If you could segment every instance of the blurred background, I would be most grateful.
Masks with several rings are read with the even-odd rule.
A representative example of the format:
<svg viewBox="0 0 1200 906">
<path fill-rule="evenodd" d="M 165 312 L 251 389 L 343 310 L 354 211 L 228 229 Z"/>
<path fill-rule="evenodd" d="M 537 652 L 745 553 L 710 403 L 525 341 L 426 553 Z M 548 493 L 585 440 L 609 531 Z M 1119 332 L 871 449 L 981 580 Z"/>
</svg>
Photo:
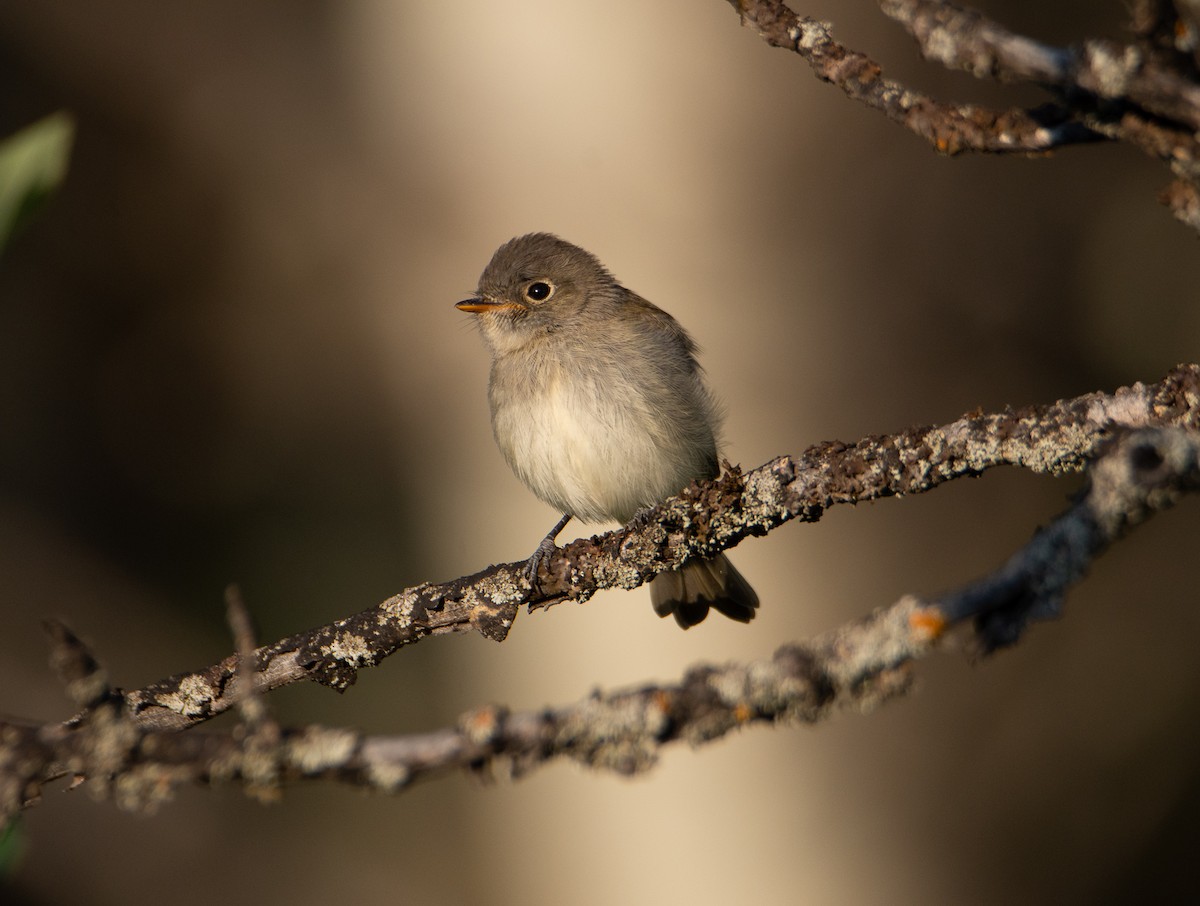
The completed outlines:
<svg viewBox="0 0 1200 906">
<path fill-rule="evenodd" d="M 1175 363 L 1200 357 L 1198 240 L 1154 201 L 1167 170 L 1131 149 L 1093 145 L 1044 159 L 946 158 L 812 76 L 799 57 L 768 48 L 721 0 L 407 3 L 351 0 L 41 2 L 0 5 L 0 135 L 64 108 L 78 119 L 77 143 L 66 185 L 0 259 L 0 712 L 51 721 L 71 712 L 47 666 L 40 620 L 57 615 L 92 643 L 118 685 L 129 689 L 229 654 L 221 591 L 239 582 L 265 642 L 358 611 L 406 587 L 526 557 L 557 517 L 516 482 L 492 443 L 486 405 L 487 356 L 466 315 L 455 310 L 500 242 L 529 230 L 550 230 L 597 253 L 625 284 L 672 312 L 696 337 L 712 385 L 727 407 L 724 455 L 748 467 L 813 444 L 1158 379 Z M 1190 880 L 1200 839 L 1200 672 L 1195 557 L 1200 510 L 1193 501 L 1145 526 L 1100 561 L 1059 622 L 1037 628 L 1017 649 L 977 664 L 948 653 L 919 666 L 919 692 L 867 716 L 844 715 L 817 728 L 754 729 L 696 751 L 674 748 L 650 775 L 627 781 L 560 763 L 511 785 L 451 776 L 390 799 L 314 783 L 265 808 L 231 788 L 188 790 L 151 817 L 54 791 L 26 816 L 0 899 L 11 904 L 396 900 L 407 903 L 730 903 L 1120 902 Z M 523 709 L 570 702 L 593 690 L 675 677 L 694 662 L 760 658 L 912 592 L 933 594 L 990 570 L 1063 507 L 1080 482 L 1002 470 L 919 497 L 833 511 L 817 526 L 789 526 L 732 553 L 764 603 L 751 627 L 714 619 L 686 634 L 652 614 L 645 589 L 520 618 L 503 646 L 470 635 L 428 641 L 365 673 L 345 696 L 308 684 L 271 695 L 277 717 L 398 733 L 437 729 L 484 701 Z M 875 57 L 890 74 L 947 100 L 1034 104 L 1045 98 L 929 67 L 874 4 L 813 0 L 795 9 L 834 22 L 836 38 Z M 1123 3 L 996 1 L 982 7 L 1008 25 L 1051 43 L 1122 34 Z"/>
</svg>

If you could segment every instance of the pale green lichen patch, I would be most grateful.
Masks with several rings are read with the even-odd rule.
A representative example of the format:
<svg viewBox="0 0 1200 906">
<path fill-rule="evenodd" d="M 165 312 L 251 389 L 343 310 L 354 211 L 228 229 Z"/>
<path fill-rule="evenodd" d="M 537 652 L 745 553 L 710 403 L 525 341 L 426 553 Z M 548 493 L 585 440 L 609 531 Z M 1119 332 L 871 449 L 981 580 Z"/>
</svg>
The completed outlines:
<svg viewBox="0 0 1200 906">
<path fill-rule="evenodd" d="M 710 676 L 708 683 L 721 702 L 729 708 L 748 701 L 751 697 L 751 687 L 750 678 L 745 670 L 737 669 L 724 669 Z"/>
<path fill-rule="evenodd" d="M 226 747 L 208 763 L 208 769 L 209 775 L 212 781 L 217 782 L 226 781 L 236 776 L 242 768 L 243 762 L 243 755 L 240 747 Z"/>
<path fill-rule="evenodd" d="M 1123 96 L 1127 92 L 1130 81 L 1142 62 L 1142 55 L 1138 49 L 1131 45 L 1123 47 L 1118 55 L 1105 45 L 1097 42 L 1089 45 L 1087 55 L 1095 80 L 1098 93 L 1105 97 L 1115 98 Z"/>
<path fill-rule="evenodd" d="M 110 790 L 101 790 L 89 780 L 89 788 L 93 793 L 102 796 L 110 792 L 116 805 L 123 810 L 153 812 L 156 806 L 171 799 L 174 787 L 185 778 L 185 770 L 162 765 L 147 764 L 137 766 L 118 776 Z"/>
<path fill-rule="evenodd" d="M 1086 418 L 1095 425 L 1103 425 L 1114 423 L 1130 426 L 1142 426 L 1147 424 L 1149 415 L 1148 406 L 1144 385 L 1139 383 L 1131 387 L 1122 387 L 1109 397 L 1102 396 L 1093 400 L 1088 407 Z"/>
<path fill-rule="evenodd" d="M 424 584 L 415 588 L 409 589 L 386 600 L 379 606 L 379 615 L 378 622 L 382 624 L 393 621 L 397 621 L 404 625 L 410 624 L 419 593 L 429 585 Z"/>
<path fill-rule="evenodd" d="M 120 773 L 126 765 L 130 753 L 140 739 L 140 732 L 131 722 L 124 720 L 110 708 L 101 708 L 90 717 L 85 749 L 82 753 L 82 773 L 107 776 Z"/>
<path fill-rule="evenodd" d="M 938 27 L 931 30 L 923 43 L 923 52 L 927 59 L 951 67 L 958 56 L 959 44 L 957 37 L 945 28 Z M 981 63 L 977 62 L 974 66 L 979 67 Z"/>
<path fill-rule="evenodd" d="M 638 696 L 623 696 L 615 699 L 593 698 L 571 712 L 557 728 L 555 745 L 586 764 L 627 774 L 639 773 L 651 767 L 656 761 L 656 741 L 668 728 L 668 713 L 661 707 Z"/>
<path fill-rule="evenodd" d="M 812 721 L 821 708 L 820 697 L 812 680 L 793 669 L 787 669 L 774 659 L 766 662 L 756 662 L 748 666 L 748 701 L 761 713 L 774 715 L 779 719 L 803 720 Z"/>
<path fill-rule="evenodd" d="M 189 675 L 181 681 L 177 691 L 161 695 L 157 699 L 157 703 L 184 716 L 193 717 L 206 714 L 217 695 L 217 691 L 210 682 L 199 675 Z"/>
<path fill-rule="evenodd" d="M 652 562 L 657 556 L 661 540 L 657 541 L 648 536 L 652 533 L 632 533 L 623 540 L 618 558 L 603 557 L 595 564 L 594 579 L 602 587 L 614 586 L 629 589 L 637 587 L 642 581 L 639 569 L 632 564 Z M 660 539 L 663 534 L 660 529 Z"/>
<path fill-rule="evenodd" d="M 411 777 L 411 771 L 403 764 L 388 762 L 371 762 L 367 768 L 366 773 L 367 778 L 372 787 L 381 791 L 390 793 L 399 791 L 407 785 Z"/>
<path fill-rule="evenodd" d="M 473 710 L 461 716 L 458 723 L 460 732 L 475 746 L 488 746 L 495 740 L 503 727 L 503 723 L 506 713 L 504 709 L 493 705 L 488 705 Z"/>
<path fill-rule="evenodd" d="M 322 653 L 334 659 L 354 665 L 373 662 L 371 649 L 367 640 L 357 634 L 349 632 L 342 632 L 337 634 L 329 644 L 321 647 Z"/>
<path fill-rule="evenodd" d="M 1076 469 L 1072 464 L 1078 462 L 1078 451 L 1086 450 L 1095 431 L 1081 424 L 1065 424 L 1057 434 L 1057 441 L 1053 443 L 1017 444 L 1013 442 L 1001 443 L 1001 453 L 1006 459 L 1037 472 L 1042 472 L 1056 475 Z"/>
<path fill-rule="evenodd" d="M 830 43 L 830 24 L 822 21 L 808 21 L 799 23 L 789 30 L 789 38 L 796 43 L 798 48 L 805 51 L 811 51 L 823 44 Z"/>
<path fill-rule="evenodd" d="M 478 606 L 483 598 L 492 608 L 519 605 L 528 595 L 526 584 L 520 575 L 506 570 L 501 570 L 480 580 L 474 588 L 469 590 L 463 599 L 470 607 Z"/>
<path fill-rule="evenodd" d="M 289 739 L 285 746 L 285 757 L 287 762 L 306 774 L 315 774 L 325 770 L 344 766 L 354 752 L 359 740 L 358 734 L 349 730 L 312 727 L 308 727 L 298 735 Z"/>
<path fill-rule="evenodd" d="M 277 793 L 279 785 L 279 761 L 277 749 L 273 746 L 256 746 L 252 744 L 245 747 L 242 763 L 242 775 L 247 784 L 247 791 L 264 801 L 271 801 Z"/>
<path fill-rule="evenodd" d="M 519 573 L 514 573 L 507 570 L 501 570 L 482 579 L 475 586 L 466 588 L 460 602 L 466 609 L 470 624 L 486 637 L 502 641 L 512 624 L 512 618 L 520 604 L 528 598 L 527 580 Z M 503 628 L 497 629 L 496 624 Z"/>
</svg>

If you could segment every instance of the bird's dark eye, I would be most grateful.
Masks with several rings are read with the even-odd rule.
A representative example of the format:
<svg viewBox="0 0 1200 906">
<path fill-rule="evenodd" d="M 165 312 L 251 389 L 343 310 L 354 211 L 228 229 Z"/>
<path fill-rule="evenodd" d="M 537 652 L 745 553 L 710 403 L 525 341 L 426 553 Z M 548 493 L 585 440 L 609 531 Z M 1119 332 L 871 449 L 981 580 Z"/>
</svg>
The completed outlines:
<svg viewBox="0 0 1200 906">
<path fill-rule="evenodd" d="M 549 298 L 553 294 L 554 290 L 553 285 L 545 281 L 534 281 L 527 286 L 525 290 L 525 295 L 528 300 L 535 302 L 542 302 Z"/>
</svg>

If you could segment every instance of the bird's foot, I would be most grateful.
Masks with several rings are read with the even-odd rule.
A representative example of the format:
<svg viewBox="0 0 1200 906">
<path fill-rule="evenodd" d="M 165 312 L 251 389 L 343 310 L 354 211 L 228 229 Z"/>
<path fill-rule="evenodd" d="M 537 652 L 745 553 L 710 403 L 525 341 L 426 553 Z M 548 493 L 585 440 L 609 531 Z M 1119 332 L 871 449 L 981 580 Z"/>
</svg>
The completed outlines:
<svg viewBox="0 0 1200 906">
<path fill-rule="evenodd" d="M 553 538 L 548 536 L 541 541 L 538 547 L 528 560 L 526 566 L 526 575 L 532 587 L 536 587 L 538 583 L 539 573 L 542 566 L 548 564 L 556 548 Z"/>
<path fill-rule="evenodd" d="M 556 548 L 555 539 L 572 517 L 566 513 L 542 540 L 526 564 L 526 575 L 532 590 L 536 590 L 538 586 L 538 578 L 541 567 L 548 564 Z"/>
</svg>

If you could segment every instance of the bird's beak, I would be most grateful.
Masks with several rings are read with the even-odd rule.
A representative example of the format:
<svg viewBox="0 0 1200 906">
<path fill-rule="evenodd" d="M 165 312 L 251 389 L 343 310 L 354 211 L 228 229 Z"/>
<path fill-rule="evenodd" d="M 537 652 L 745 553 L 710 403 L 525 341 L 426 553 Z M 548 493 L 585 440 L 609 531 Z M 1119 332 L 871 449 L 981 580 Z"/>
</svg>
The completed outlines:
<svg viewBox="0 0 1200 906">
<path fill-rule="evenodd" d="M 493 301 L 480 297 L 475 297 L 456 303 L 455 307 L 462 311 L 472 313 L 479 313 L 504 310 L 517 310 L 523 307 L 513 302 Z"/>
<path fill-rule="evenodd" d="M 482 298 L 472 298 L 455 303 L 456 308 L 465 312 L 477 313 L 490 310 L 495 306 Z"/>
</svg>

